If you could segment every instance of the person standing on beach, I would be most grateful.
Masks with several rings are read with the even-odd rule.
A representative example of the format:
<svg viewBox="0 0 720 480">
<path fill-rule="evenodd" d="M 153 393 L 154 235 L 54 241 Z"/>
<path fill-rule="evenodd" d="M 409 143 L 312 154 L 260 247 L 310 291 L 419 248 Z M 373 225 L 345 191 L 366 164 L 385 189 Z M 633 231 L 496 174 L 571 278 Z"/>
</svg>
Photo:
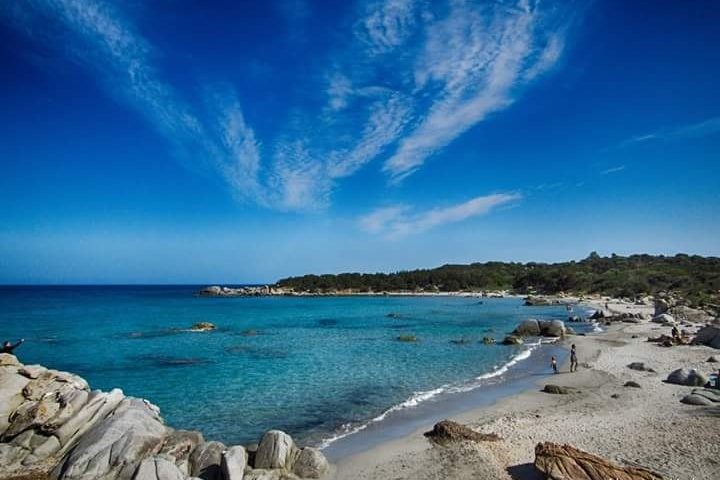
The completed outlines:
<svg viewBox="0 0 720 480">
<path fill-rule="evenodd" d="M 0 353 L 14 354 L 13 353 L 14 349 L 21 345 L 24 341 L 24 339 L 20 339 L 17 343 L 13 345 L 10 341 L 5 341 L 1 349 L 0 348 Z"/>
<path fill-rule="evenodd" d="M 577 367 L 578 363 L 577 359 L 576 348 L 575 344 L 572 344 L 570 355 L 570 372 L 574 372 L 577 371 Z"/>
<path fill-rule="evenodd" d="M 556 358 L 553 355 L 551 358 L 551 363 L 553 370 L 555 374 L 559 373 L 558 371 Z"/>
</svg>

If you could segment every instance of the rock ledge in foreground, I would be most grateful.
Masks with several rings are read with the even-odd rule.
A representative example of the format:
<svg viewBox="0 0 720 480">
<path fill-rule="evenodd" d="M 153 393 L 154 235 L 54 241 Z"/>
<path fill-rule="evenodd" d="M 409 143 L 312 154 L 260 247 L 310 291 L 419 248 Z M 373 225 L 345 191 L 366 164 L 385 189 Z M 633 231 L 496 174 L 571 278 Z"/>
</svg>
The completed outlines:
<svg viewBox="0 0 720 480">
<path fill-rule="evenodd" d="M 556 480 L 595 480 L 604 479 L 627 480 L 663 480 L 662 476 L 645 468 L 620 466 L 600 457 L 580 450 L 569 445 L 561 445 L 549 442 L 538 443 L 535 449 L 535 467 L 549 479 Z"/>
</svg>

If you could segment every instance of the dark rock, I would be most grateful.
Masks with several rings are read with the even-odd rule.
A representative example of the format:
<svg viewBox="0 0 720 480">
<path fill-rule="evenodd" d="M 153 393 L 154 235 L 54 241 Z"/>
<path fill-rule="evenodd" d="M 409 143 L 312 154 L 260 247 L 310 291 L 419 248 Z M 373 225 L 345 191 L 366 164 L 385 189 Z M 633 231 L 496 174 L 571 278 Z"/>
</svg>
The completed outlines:
<svg viewBox="0 0 720 480">
<path fill-rule="evenodd" d="M 703 386 L 709 381 L 706 377 L 694 369 L 678 369 L 669 374 L 666 380 L 667 383 L 689 386 Z"/>
<path fill-rule="evenodd" d="M 487 441 L 497 441 L 501 439 L 497 434 L 491 433 L 489 434 L 477 432 L 464 425 L 448 420 L 444 420 L 435 424 L 432 430 L 424 433 L 425 436 L 432 441 L 439 444 L 446 444 L 451 442 L 464 441 L 472 441 L 476 442 Z"/>
<path fill-rule="evenodd" d="M 543 389 L 543 392 L 551 394 L 569 394 L 570 390 L 566 387 L 551 384 L 547 384 Z"/>
<path fill-rule="evenodd" d="M 502 343 L 504 345 L 519 345 L 523 344 L 523 340 L 519 337 L 512 335 L 505 337 Z"/>
<path fill-rule="evenodd" d="M 641 385 L 634 381 L 627 381 L 624 385 L 624 387 L 641 388 Z"/>
</svg>

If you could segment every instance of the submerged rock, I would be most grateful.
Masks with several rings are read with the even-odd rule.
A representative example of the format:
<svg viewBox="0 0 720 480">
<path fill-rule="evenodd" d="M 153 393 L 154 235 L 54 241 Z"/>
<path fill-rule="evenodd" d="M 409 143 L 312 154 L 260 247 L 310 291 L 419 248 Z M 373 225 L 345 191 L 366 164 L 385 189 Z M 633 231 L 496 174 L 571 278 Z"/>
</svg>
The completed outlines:
<svg viewBox="0 0 720 480">
<path fill-rule="evenodd" d="M 484 344 L 489 345 L 497 343 L 495 339 L 491 337 L 486 336 L 480 341 Z"/>
<path fill-rule="evenodd" d="M 558 480 L 596 480 L 603 479 L 626 480 L 662 480 L 662 476 L 644 468 L 638 467 L 622 467 L 598 456 L 587 453 L 568 445 L 561 445 L 549 442 L 538 443 L 535 449 L 535 467 L 544 474 L 547 479 Z"/>
<path fill-rule="evenodd" d="M 190 327 L 189 331 L 200 332 L 211 331 L 216 329 L 215 325 L 209 322 L 198 322 Z"/>
<path fill-rule="evenodd" d="M 410 343 L 417 342 L 418 338 L 414 335 L 401 335 L 396 338 L 398 340 L 397 341 Z"/>
<path fill-rule="evenodd" d="M 510 335 L 505 337 L 502 343 L 504 345 L 519 345 L 523 344 L 523 340 L 520 337 L 512 335 Z"/>
</svg>

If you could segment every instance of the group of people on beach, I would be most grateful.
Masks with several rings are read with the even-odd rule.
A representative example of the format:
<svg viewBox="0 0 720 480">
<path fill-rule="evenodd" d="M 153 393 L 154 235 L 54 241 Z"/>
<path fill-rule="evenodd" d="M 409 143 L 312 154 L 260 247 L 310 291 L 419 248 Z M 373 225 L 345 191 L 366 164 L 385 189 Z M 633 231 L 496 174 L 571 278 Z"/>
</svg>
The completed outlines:
<svg viewBox="0 0 720 480">
<path fill-rule="evenodd" d="M 571 348 L 570 357 L 570 372 L 576 372 L 578 365 L 577 353 L 575 344 L 572 344 Z M 557 374 L 559 373 L 557 364 L 557 360 L 555 356 L 551 356 L 551 365 L 554 373 Z"/>
</svg>

